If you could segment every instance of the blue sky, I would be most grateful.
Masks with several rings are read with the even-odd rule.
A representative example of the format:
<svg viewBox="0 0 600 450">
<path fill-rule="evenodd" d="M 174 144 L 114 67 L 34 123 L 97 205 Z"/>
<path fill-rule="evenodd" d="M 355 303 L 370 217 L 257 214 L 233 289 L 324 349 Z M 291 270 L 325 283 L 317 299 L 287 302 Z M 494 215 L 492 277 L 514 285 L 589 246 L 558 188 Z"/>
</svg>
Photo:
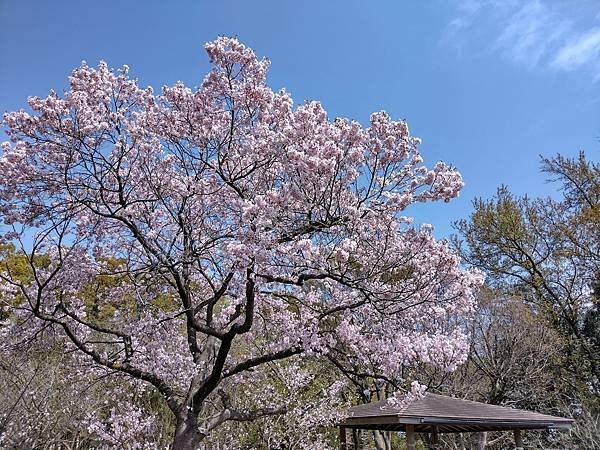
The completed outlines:
<svg viewBox="0 0 600 450">
<path fill-rule="evenodd" d="M 406 119 L 413 133 L 423 139 L 422 153 L 430 165 L 441 159 L 458 167 L 467 183 L 460 198 L 448 204 L 412 208 L 417 221 L 434 224 L 438 237 L 451 233 L 451 222 L 469 214 L 474 196 L 490 197 L 503 182 L 518 194 L 547 195 L 553 189 L 539 172 L 539 154 L 575 155 L 582 148 L 595 161 L 600 160 L 600 1 L 504 0 L 353 1 L 349 0 L 257 1 L 87 1 L 0 0 L 0 111 L 24 108 L 27 95 L 46 95 L 50 88 L 60 92 L 66 85 L 68 73 L 83 60 L 94 65 L 103 58 L 114 68 L 127 63 L 142 85 L 163 86 L 179 80 L 195 87 L 210 67 L 201 45 L 221 34 L 235 35 L 272 63 L 268 82 L 274 88 L 286 87 L 297 103 L 307 100 L 321 100 L 331 117 L 344 116 L 366 123 L 371 112 L 384 109 L 394 117 Z"/>
</svg>

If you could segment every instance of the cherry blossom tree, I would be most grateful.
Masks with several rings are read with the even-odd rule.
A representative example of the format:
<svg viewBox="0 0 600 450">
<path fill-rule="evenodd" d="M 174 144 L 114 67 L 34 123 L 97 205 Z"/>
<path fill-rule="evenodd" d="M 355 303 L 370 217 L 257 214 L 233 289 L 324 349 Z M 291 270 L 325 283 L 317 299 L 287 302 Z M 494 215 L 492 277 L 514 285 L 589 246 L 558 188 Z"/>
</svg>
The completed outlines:
<svg viewBox="0 0 600 450">
<path fill-rule="evenodd" d="M 29 263 L 30 277 L 15 276 L 7 265 L 0 268 L 2 299 L 12 308 L 2 328 L 4 350 L 37 339 L 56 339 L 80 358 L 89 376 L 116 373 L 157 392 L 174 416 L 173 449 L 195 449 L 219 426 L 282 414 L 289 408 L 285 396 L 274 396 L 267 372 L 287 360 L 293 367 L 308 359 L 332 362 L 338 367 L 399 380 L 405 367 L 425 362 L 450 370 L 465 359 L 469 344 L 461 327 L 446 320 L 451 316 L 468 316 L 474 308 L 474 291 L 481 281 L 479 273 L 462 270 L 459 259 L 444 242 L 435 240 L 429 227 L 415 227 L 405 211 L 411 204 L 455 198 L 464 184 L 458 171 L 439 161 L 431 170 L 423 165 L 418 139 L 410 135 L 405 122 L 392 120 L 384 111 L 372 114 L 368 128 L 344 119 L 330 120 L 318 101 L 294 107 L 288 92 L 270 90 L 265 77 L 270 63 L 233 38 L 222 37 L 204 46 L 214 67 L 195 90 L 178 83 L 157 95 L 128 76 L 127 66 L 115 72 L 102 62 L 96 69 L 83 64 L 70 75 L 70 88 L 61 96 L 52 91 L 46 98 L 29 98 L 29 109 L 5 114 L 4 123 L 10 141 L 3 144 L 0 160 L 0 213 L 3 223 L 2 240 L 16 244 Z M 311 379 L 304 370 L 287 370 L 289 386 L 300 386 Z M 113 280 L 106 287 L 90 290 L 99 278 Z M 89 428 L 110 435 L 105 423 L 95 423 Z M 327 389 L 334 393 L 339 385 L 334 382 Z M 127 422 L 112 416 L 111 423 Z"/>
</svg>

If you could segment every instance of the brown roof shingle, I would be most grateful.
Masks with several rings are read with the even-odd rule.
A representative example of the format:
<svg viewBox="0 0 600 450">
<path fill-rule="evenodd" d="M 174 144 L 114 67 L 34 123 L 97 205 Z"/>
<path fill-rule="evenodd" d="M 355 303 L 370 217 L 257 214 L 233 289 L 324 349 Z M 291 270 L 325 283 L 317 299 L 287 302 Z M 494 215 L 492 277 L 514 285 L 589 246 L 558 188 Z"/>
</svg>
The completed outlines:
<svg viewBox="0 0 600 450">
<path fill-rule="evenodd" d="M 349 409 L 348 416 L 341 425 L 357 428 L 399 430 L 403 430 L 406 424 L 415 424 L 416 431 L 429 431 L 434 425 L 441 432 L 475 431 L 513 429 L 569 428 L 574 421 L 571 419 L 552 416 L 529 411 L 493 405 L 428 393 L 424 397 L 411 403 L 403 410 L 392 408 L 384 401 L 355 406 Z"/>
</svg>

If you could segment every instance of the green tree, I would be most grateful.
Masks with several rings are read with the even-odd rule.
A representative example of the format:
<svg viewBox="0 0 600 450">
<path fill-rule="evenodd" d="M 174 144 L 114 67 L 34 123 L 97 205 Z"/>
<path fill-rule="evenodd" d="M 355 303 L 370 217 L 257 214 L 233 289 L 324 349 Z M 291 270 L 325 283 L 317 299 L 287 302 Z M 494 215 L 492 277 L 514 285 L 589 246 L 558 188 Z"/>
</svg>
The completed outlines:
<svg viewBox="0 0 600 450">
<path fill-rule="evenodd" d="M 600 270 L 600 166 L 586 159 L 583 153 L 576 160 L 559 156 L 542 160 L 542 169 L 553 180 L 561 183 L 561 199 L 533 199 L 513 195 L 506 187 L 499 188 L 495 197 L 489 200 L 475 199 L 472 216 L 455 224 L 460 235 L 454 240 L 466 262 L 486 271 L 489 285 L 520 293 L 537 312 L 547 317 L 552 325 L 566 340 L 566 368 L 583 384 L 592 385 L 595 392 L 599 392 L 600 368 L 600 349 L 597 322 L 599 307 L 598 295 L 592 295 Z"/>
<path fill-rule="evenodd" d="M 542 170 L 551 182 L 559 183 L 555 198 L 531 198 L 513 194 L 503 185 L 492 199 L 476 199 L 470 217 L 455 224 L 458 234 L 453 241 L 467 263 L 484 271 L 487 276 L 487 286 L 494 291 L 495 301 L 483 305 L 483 310 L 504 308 L 501 303 L 507 299 L 517 299 L 517 303 L 509 307 L 509 327 L 501 326 L 506 314 L 494 313 L 484 331 L 473 337 L 474 342 L 469 361 L 461 371 L 485 372 L 499 364 L 502 370 L 484 374 L 483 390 L 492 402 L 516 402 L 519 407 L 535 406 L 526 404 L 529 397 L 537 408 L 551 412 L 562 409 L 564 414 L 572 414 L 578 419 L 574 434 L 580 448 L 595 448 L 588 439 L 598 429 L 600 414 L 600 166 L 581 153 L 575 158 L 567 158 L 560 155 L 542 159 Z M 543 375 L 538 384 L 517 382 L 517 378 L 507 379 L 523 361 L 510 361 L 515 350 L 513 338 L 521 339 L 512 327 L 523 327 L 525 348 L 519 343 L 519 352 L 535 345 L 538 327 L 551 329 L 547 337 L 558 353 L 542 367 Z M 493 346 L 485 345 L 492 338 Z M 541 382 L 550 376 L 550 383 Z"/>
</svg>

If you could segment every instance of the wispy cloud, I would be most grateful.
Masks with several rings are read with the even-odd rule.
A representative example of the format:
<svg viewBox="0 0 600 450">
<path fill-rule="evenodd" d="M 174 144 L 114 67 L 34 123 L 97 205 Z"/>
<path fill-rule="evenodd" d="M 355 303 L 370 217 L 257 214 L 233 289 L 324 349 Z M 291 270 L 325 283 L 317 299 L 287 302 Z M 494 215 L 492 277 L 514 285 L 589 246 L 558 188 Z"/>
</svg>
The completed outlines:
<svg viewBox="0 0 600 450">
<path fill-rule="evenodd" d="M 573 70 L 589 63 L 596 63 L 600 54 L 600 26 L 586 31 L 575 37 L 561 47 L 552 61 L 552 66 L 559 69 L 566 70 Z"/>
<path fill-rule="evenodd" d="M 554 46 L 559 42 L 568 31 L 570 27 L 570 22 L 547 8 L 541 1 L 533 1 L 525 3 L 507 15 L 505 26 L 495 40 L 495 48 L 500 50 L 508 57 L 517 62 L 526 64 L 530 66 L 536 66 L 552 51 Z"/>
<path fill-rule="evenodd" d="M 548 0 L 461 0 L 456 3 L 456 15 L 447 26 L 445 41 L 452 44 L 462 53 L 465 49 L 499 53 L 512 62 L 531 68 L 542 67 L 557 71 L 588 70 L 596 79 L 600 79 L 600 64 L 598 60 L 600 56 L 600 3 L 583 0 L 572 1 Z"/>
</svg>

